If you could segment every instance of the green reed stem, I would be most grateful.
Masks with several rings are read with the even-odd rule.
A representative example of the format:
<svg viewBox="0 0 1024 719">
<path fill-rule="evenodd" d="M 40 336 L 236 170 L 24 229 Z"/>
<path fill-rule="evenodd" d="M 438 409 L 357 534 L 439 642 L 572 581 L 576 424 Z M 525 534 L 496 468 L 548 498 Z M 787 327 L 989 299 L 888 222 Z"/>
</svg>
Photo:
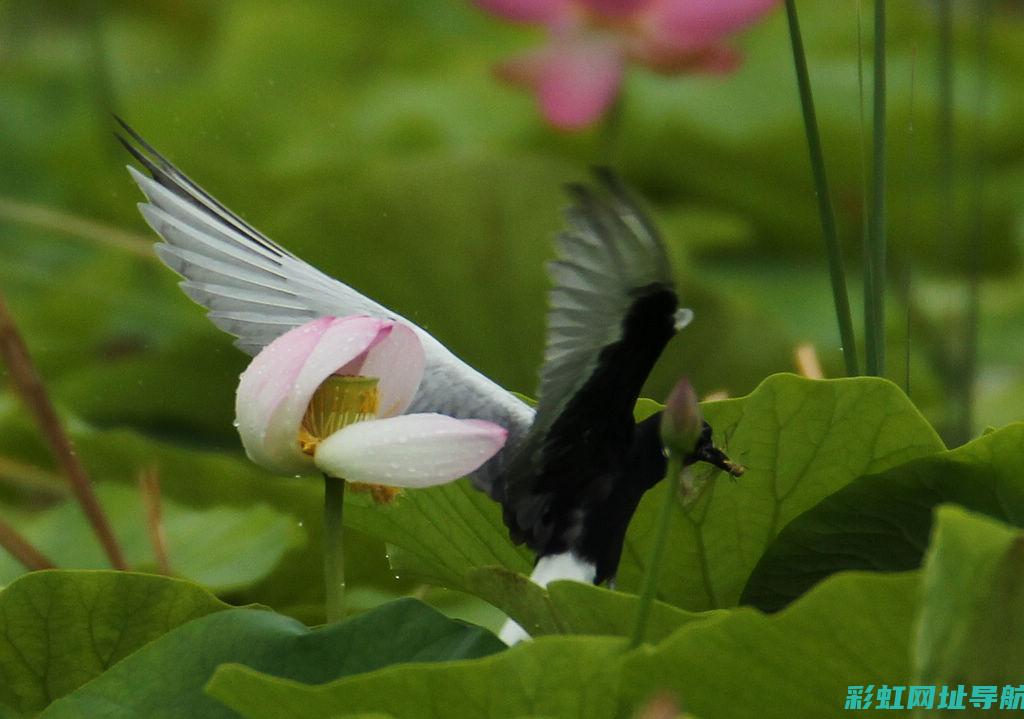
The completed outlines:
<svg viewBox="0 0 1024 719">
<path fill-rule="evenodd" d="M 827 177 L 803 44 L 799 26 L 795 0 L 786 0 L 787 18 L 802 110 L 822 231 L 828 262 L 834 303 L 847 375 L 853 376 L 859 374 L 855 337 L 848 296 L 842 253 L 837 234 L 835 219 Z"/>
<path fill-rule="evenodd" d="M 658 576 L 664 553 L 672 517 L 677 501 L 679 491 L 680 475 L 683 468 L 681 458 L 676 452 L 670 452 L 665 482 L 668 487 L 655 533 L 654 542 L 639 601 L 634 629 L 627 649 L 633 649 L 641 645 L 646 635 L 647 625 L 657 588 Z"/>
<path fill-rule="evenodd" d="M 955 236 L 955 195 L 954 191 L 955 147 L 953 112 L 953 31 L 951 0 L 939 0 L 937 4 L 938 18 L 937 76 L 938 94 L 937 138 L 939 151 L 937 211 L 935 216 L 937 220 L 937 237 L 941 243 L 941 251 L 947 253 L 952 260 L 955 256 L 954 240 Z"/>
<path fill-rule="evenodd" d="M 862 270 L 863 278 L 862 287 L 865 354 L 865 362 L 875 354 L 875 336 L 870 330 L 870 319 L 874 313 L 873 304 L 874 296 L 870 238 L 870 214 L 869 207 L 870 187 L 866 143 L 865 139 L 867 135 L 865 112 L 864 40 L 862 2 L 857 0 L 857 48 L 858 111 L 859 131 L 859 153 L 861 181 L 861 232 Z"/>
<path fill-rule="evenodd" d="M 343 539 L 343 512 L 345 488 L 346 481 L 324 475 L 325 498 L 324 509 L 324 524 L 325 542 L 324 553 L 325 605 L 327 622 L 335 622 L 341 620 L 345 613 L 345 585 Z"/>
<path fill-rule="evenodd" d="M 983 252 L 986 180 L 985 171 L 985 147 L 987 103 L 991 53 L 991 28 L 992 0 L 978 0 L 975 15 L 975 47 L 977 55 L 977 73 L 975 102 L 976 118 L 973 148 L 971 223 L 968 251 L 968 273 L 963 365 L 959 376 L 961 385 L 959 394 L 960 412 L 956 438 L 958 442 L 967 442 L 973 434 L 974 424 L 973 412 L 975 399 L 981 301 L 981 268 Z"/>
<path fill-rule="evenodd" d="M 901 289 L 904 300 L 905 311 L 904 344 L 904 391 L 907 396 L 911 397 L 911 359 L 913 323 L 912 322 L 911 299 L 913 295 L 914 285 L 912 252 L 909 243 L 905 243 L 902 255 L 902 267 L 898 268 L 901 279 Z M 915 117 L 916 79 L 918 52 L 915 43 L 911 62 L 909 116 L 906 132 L 906 158 L 907 174 L 911 181 L 917 181 L 915 157 Z"/>
<path fill-rule="evenodd" d="M 866 331 L 873 339 L 871 349 L 867 356 L 867 371 L 869 375 L 881 376 L 885 374 L 885 330 L 886 246 L 886 23 L 885 0 L 875 0 L 874 15 L 873 119 L 872 206 L 869 228 L 869 237 L 871 268 L 871 312 L 866 314 Z"/>
</svg>

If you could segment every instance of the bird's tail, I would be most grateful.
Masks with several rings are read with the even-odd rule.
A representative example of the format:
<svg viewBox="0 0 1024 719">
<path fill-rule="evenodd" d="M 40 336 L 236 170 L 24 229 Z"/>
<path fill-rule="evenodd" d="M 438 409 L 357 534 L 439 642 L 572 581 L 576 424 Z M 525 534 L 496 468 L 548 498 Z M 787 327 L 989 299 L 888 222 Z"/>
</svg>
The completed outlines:
<svg viewBox="0 0 1024 719">
<path fill-rule="evenodd" d="M 539 558 L 530 577 L 533 582 L 544 588 L 553 581 L 566 580 L 572 580 L 592 584 L 596 576 L 596 565 L 571 551 L 558 554 L 549 555 Z M 499 633 L 499 638 L 506 644 L 510 646 L 531 638 L 529 632 L 511 618 L 505 622 Z"/>
</svg>

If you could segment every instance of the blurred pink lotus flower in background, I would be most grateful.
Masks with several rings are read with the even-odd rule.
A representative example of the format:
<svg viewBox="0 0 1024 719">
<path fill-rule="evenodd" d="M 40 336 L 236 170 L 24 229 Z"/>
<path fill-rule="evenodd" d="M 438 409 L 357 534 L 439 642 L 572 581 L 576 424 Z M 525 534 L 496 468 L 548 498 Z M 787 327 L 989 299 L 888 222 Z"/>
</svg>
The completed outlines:
<svg viewBox="0 0 1024 719">
<path fill-rule="evenodd" d="M 236 398 L 237 427 L 249 458 L 272 472 L 291 475 L 317 469 L 334 478 L 387 487 L 423 487 L 450 482 L 473 471 L 499 451 L 506 441 L 507 431 L 494 423 L 478 420 L 462 420 L 438 414 L 401 414 L 411 403 L 424 373 L 424 352 L 414 330 L 392 321 L 358 317 L 323 317 L 287 332 L 262 350 L 241 376 Z"/>
<path fill-rule="evenodd" d="M 546 46 L 498 64 L 498 77 L 536 93 L 543 117 L 555 127 L 568 130 L 583 129 L 600 119 L 618 97 L 626 64 L 633 61 L 658 72 L 669 74 L 685 72 L 727 73 L 739 67 L 740 54 L 725 43 L 727 37 L 751 24 L 778 5 L 780 0 L 474 0 L 478 6 L 494 14 L 516 22 L 542 25 L 548 29 L 549 41 Z"/>
</svg>

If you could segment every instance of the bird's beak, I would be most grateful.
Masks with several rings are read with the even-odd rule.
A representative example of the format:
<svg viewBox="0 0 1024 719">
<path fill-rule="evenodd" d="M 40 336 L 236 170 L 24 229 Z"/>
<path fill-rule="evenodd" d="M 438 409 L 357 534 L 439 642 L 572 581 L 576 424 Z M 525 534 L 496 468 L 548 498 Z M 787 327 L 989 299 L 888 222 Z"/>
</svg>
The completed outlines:
<svg viewBox="0 0 1024 719">
<path fill-rule="evenodd" d="M 713 444 L 712 437 L 712 428 L 705 422 L 703 431 L 693 453 L 685 458 L 685 464 L 689 465 L 698 462 L 706 462 L 728 473 L 734 477 L 741 477 L 747 470 L 744 466 L 731 460 L 724 452 Z"/>
</svg>

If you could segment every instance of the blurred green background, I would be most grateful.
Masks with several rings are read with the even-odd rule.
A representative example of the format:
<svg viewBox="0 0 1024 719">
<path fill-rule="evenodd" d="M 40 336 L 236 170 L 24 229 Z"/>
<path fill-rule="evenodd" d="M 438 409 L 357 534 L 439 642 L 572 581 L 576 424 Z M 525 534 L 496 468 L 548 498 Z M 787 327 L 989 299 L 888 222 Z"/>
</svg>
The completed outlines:
<svg viewBox="0 0 1024 719">
<path fill-rule="evenodd" d="M 463 358 L 513 391 L 533 394 L 543 343 L 547 261 L 566 201 L 560 186 L 585 177 L 590 164 L 611 164 L 647 199 L 669 245 L 683 302 L 697 312 L 695 322 L 672 342 L 646 390 L 660 399 L 679 375 L 687 373 L 702 393 L 746 394 L 769 373 L 794 370 L 794 348 L 813 343 L 829 377 L 843 371 L 784 15 L 780 10 L 736 40 L 747 60 L 731 77 L 659 76 L 631 69 L 616 125 L 571 135 L 544 126 L 529 96 L 496 82 L 491 64 L 543 41 L 540 32 L 503 23 L 458 0 L 379 0 L 372 2 L 37 2 L 0 0 L 0 285 L 56 401 L 86 445 L 116 445 L 90 457 L 94 475 L 124 480 L 151 458 L 161 464 L 168 495 L 195 506 L 278 501 L 298 516 L 315 511 L 315 486 L 297 500 L 285 481 L 246 489 L 258 471 L 245 465 L 232 423 L 234 385 L 247 360 L 174 286 L 177 278 L 151 254 L 152 237 L 134 206 L 142 198 L 123 168 L 129 158 L 113 137 L 114 111 L 211 193 L 287 248 L 430 330 Z M 910 395 L 951 444 L 956 443 L 954 394 L 963 353 L 967 268 L 976 260 L 983 274 L 973 433 L 1024 417 L 1022 250 L 1024 246 L 1024 20 L 1016 4 L 997 4 L 992 12 L 989 71 L 981 78 L 974 3 L 957 4 L 953 21 L 953 143 L 940 141 L 938 20 L 933 2 L 890 2 L 888 47 L 891 280 L 888 311 L 889 377 L 904 387 L 909 362 Z M 858 2 L 800 2 L 801 19 L 854 306 L 859 308 L 865 155 L 870 149 L 858 87 Z M 4 456 L 23 465 L 48 465 L 49 461 L 8 391 L 0 394 Z M 24 481 L 1 492 L 16 514 L 40 505 Z M 871 41 L 867 7 L 862 33 L 868 77 Z M 940 175 L 944 161 L 952 164 L 953 188 L 945 194 Z M 267 602 L 295 587 L 247 595 Z M 983 213 L 976 213 L 978 177 L 984 179 Z"/>
</svg>

